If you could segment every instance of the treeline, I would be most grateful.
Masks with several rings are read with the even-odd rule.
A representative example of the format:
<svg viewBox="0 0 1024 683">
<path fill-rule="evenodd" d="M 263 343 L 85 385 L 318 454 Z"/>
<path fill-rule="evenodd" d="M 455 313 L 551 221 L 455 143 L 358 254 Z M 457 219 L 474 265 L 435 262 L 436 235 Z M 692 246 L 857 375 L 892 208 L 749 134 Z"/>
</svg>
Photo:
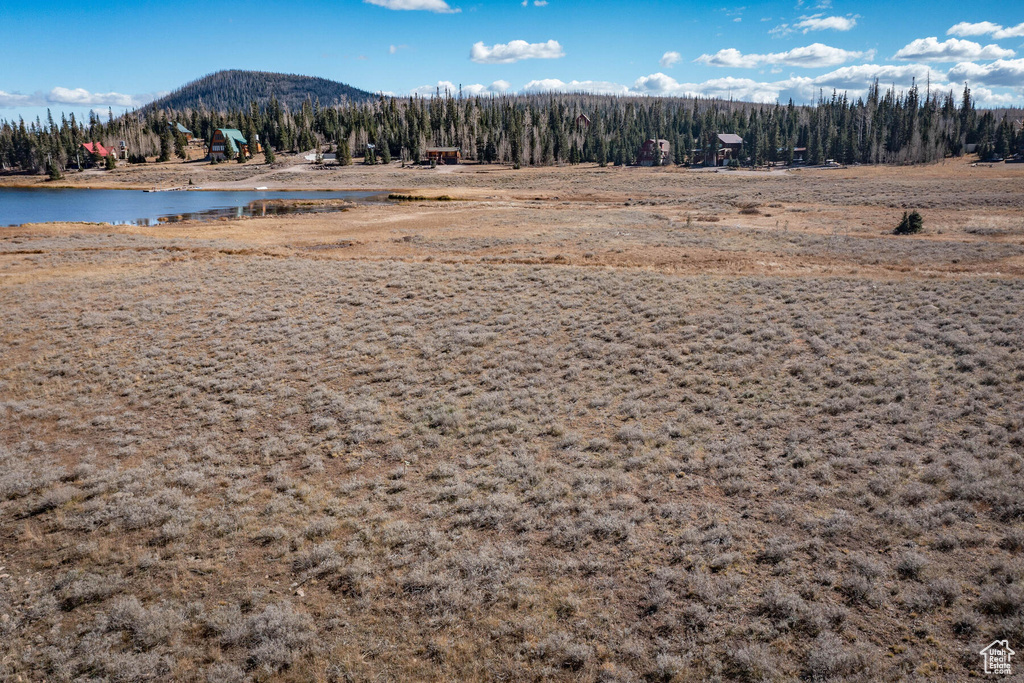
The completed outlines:
<svg viewBox="0 0 1024 683">
<path fill-rule="evenodd" d="M 983 157 L 1024 152 L 1024 133 L 1009 114 L 977 109 L 967 87 L 959 98 L 952 93 L 921 95 L 916 87 L 904 93 L 881 92 L 876 83 L 865 98 L 852 101 L 838 93 L 811 106 L 767 105 L 699 99 L 622 97 L 581 94 L 554 94 L 464 98 L 445 93 L 433 98 L 381 98 L 325 107 L 309 97 L 297 108 L 286 107 L 273 96 L 264 107 L 254 102 L 246 109 L 221 112 L 200 108 L 135 112 L 104 121 L 92 114 L 86 123 L 63 117 L 60 122 L 0 122 L 0 164 L 4 169 L 43 172 L 48 163 L 74 169 L 82 142 L 97 141 L 109 146 L 125 139 L 132 154 L 167 158 L 175 142 L 168 123 L 180 123 L 206 140 L 217 127 L 239 128 L 247 138 L 286 152 L 342 149 L 359 157 L 372 142 L 380 157 L 418 161 L 430 146 L 459 146 L 465 159 L 535 166 L 569 163 L 633 164 L 645 138 L 663 138 L 671 142 L 671 163 L 688 164 L 717 148 L 717 133 L 735 133 L 744 138 L 744 155 L 754 164 L 792 160 L 796 148 L 805 148 L 804 160 L 813 165 L 831 159 L 841 163 L 890 164 L 925 163 L 963 154 L 972 144 Z"/>
</svg>

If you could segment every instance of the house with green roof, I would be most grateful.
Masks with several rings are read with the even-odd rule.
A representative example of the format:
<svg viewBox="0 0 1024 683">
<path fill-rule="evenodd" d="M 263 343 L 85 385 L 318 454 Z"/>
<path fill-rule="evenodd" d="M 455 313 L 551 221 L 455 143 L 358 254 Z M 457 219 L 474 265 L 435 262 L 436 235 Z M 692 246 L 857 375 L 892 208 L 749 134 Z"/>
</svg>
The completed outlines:
<svg viewBox="0 0 1024 683">
<path fill-rule="evenodd" d="M 181 124 L 176 122 L 169 122 L 168 125 L 171 130 L 172 134 L 177 134 L 179 133 L 185 136 L 186 140 L 192 140 L 193 136 L 192 131 L 186 128 Z"/>
<path fill-rule="evenodd" d="M 222 160 L 228 157 L 227 150 L 231 149 L 231 155 L 236 158 L 240 156 L 251 157 L 248 141 L 238 129 L 216 129 L 211 137 L 208 156 L 212 160 Z"/>
</svg>

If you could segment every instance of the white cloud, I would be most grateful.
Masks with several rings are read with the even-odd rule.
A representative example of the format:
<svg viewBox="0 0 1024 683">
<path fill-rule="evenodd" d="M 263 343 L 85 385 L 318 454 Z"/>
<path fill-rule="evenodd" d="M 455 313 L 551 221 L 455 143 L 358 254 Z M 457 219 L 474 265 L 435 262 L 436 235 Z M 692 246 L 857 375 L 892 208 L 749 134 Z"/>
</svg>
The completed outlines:
<svg viewBox="0 0 1024 683">
<path fill-rule="evenodd" d="M 753 80 L 730 77 L 709 80 L 702 83 L 680 83 L 661 72 L 636 79 L 632 89 L 633 94 L 660 96 L 672 96 L 689 97 L 698 96 L 746 100 L 757 102 L 773 102 L 780 98 L 780 88 L 775 84 L 758 82 Z"/>
<path fill-rule="evenodd" d="M 659 62 L 663 68 L 670 68 L 674 65 L 682 60 L 682 57 L 680 53 L 675 51 L 669 51 L 664 53 Z"/>
<path fill-rule="evenodd" d="M 997 107 L 1020 106 L 1021 102 L 1024 98 L 1021 93 L 1016 94 L 1012 93 L 996 93 L 989 89 L 985 88 L 973 88 L 971 92 L 972 98 L 978 104 L 984 107 Z"/>
<path fill-rule="evenodd" d="M 36 92 L 30 95 L 0 91 L 0 108 L 31 107 L 44 107 L 54 105 L 69 105 L 74 108 L 96 108 L 106 113 L 106 108 L 127 109 L 140 107 L 154 100 L 167 95 L 167 91 L 154 92 L 131 95 L 114 92 L 102 93 L 89 91 L 83 88 L 74 88 L 56 87 L 47 92 Z"/>
<path fill-rule="evenodd" d="M 25 95 L 14 93 L 10 93 L 0 90 L 0 108 L 26 107 L 31 106 L 38 106 L 43 103 L 42 98 L 38 95 Z"/>
<path fill-rule="evenodd" d="M 584 92 L 596 94 L 623 95 L 629 94 L 629 87 L 612 82 L 587 80 L 581 81 L 576 80 L 565 82 L 558 79 L 542 79 L 529 81 L 523 88 L 523 92 Z"/>
<path fill-rule="evenodd" d="M 1017 37 L 1024 37 L 1024 23 L 1011 27 L 1007 27 L 991 22 L 986 21 L 975 23 L 961 22 L 953 26 L 947 30 L 947 35 L 954 35 L 962 37 L 987 35 L 990 34 L 996 39 L 1003 39 Z"/>
<path fill-rule="evenodd" d="M 537 7 L 544 7 L 548 5 L 548 1 L 546 0 L 534 0 L 533 4 Z"/>
<path fill-rule="evenodd" d="M 712 55 L 704 54 L 693 61 L 710 66 L 736 68 L 757 68 L 764 65 L 780 65 L 809 68 L 820 68 L 834 66 L 856 59 L 874 59 L 874 52 L 849 51 L 817 43 L 808 46 L 795 48 L 785 52 L 762 54 L 744 54 L 734 48 L 723 49 Z"/>
<path fill-rule="evenodd" d="M 805 34 L 810 31 L 833 30 L 844 32 L 850 30 L 856 26 L 858 15 L 849 15 L 845 17 L 837 16 L 826 16 L 822 14 L 816 14 L 814 15 L 801 17 L 801 20 L 794 25 L 795 30 L 802 30 Z"/>
<path fill-rule="evenodd" d="M 438 13 L 456 13 L 462 11 L 457 8 L 452 8 L 443 0 L 364 0 L 365 3 L 383 7 L 392 10 L 417 10 L 428 11 Z"/>
<path fill-rule="evenodd" d="M 393 44 L 389 46 L 389 54 L 395 54 L 402 50 L 409 49 L 409 46 L 404 44 L 396 45 Z"/>
<path fill-rule="evenodd" d="M 940 43 L 935 36 L 915 40 L 900 50 L 894 55 L 894 59 L 917 61 L 929 61 L 948 62 L 997 59 L 1012 57 L 1016 54 L 1013 50 L 1004 49 L 994 44 L 983 46 L 971 41 L 952 38 Z"/>
<path fill-rule="evenodd" d="M 506 64 L 528 59 L 552 59 L 564 57 L 563 47 L 555 40 L 549 40 L 543 43 L 528 43 L 523 40 L 514 40 L 506 44 L 498 44 L 488 47 L 482 41 L 474 44 L 471 49 L 470 58 L 473 62 L 489 64 Z"/>
<path fill-rule="evenodd" d="M 961 82 L 966 81 L 980 85 L 1013 87 L 1024 90 L 1024 59 L 1015 59 L 1013 60 L 1000 60 L 984 65 L 968 62 L 959 63 L 948 72 L 948 77 L 950 81 Z"/>
<path fill-rule="evenodd" d="M 939 72 L 924 64 L 858 64 L 837 69 L 819 76 L 793 76 L 775 81 L 760 81 L 747 78 L 725 77 L 695 83 L 679 81 L 661 72 L 641 77 L 630 85 L 606 81 L 584 80 L 537 79 L 529 81 L 518 91 L 526 93 L 561 92 L 582 92 L 625 96 L 708 97 L 767 103 L 792 99 L 798 103 L 812 103 L 821 95 L 830 97 L 833 91 L 846 94 L 852 100 L 866 96 L 870 87 L 877 81 L 884 90 L 893 87 L 898 91 L 906 91 L 915 83 L 923 90 L 926 81 L 930 81 L 932 92 L 958 91 L 961 86 L 955 84 L 957 74 Z M 1019 73 L 1024 70 L 1024 59 L 989 65 L 957 65 L 957 69 L 971 69 L 968 75 L 975 79 L 987 74 L 996 90 L 972 85 L 972 92 L 980 106 L 1001 106 L 1020 105 L 1024 100 L 1024 89 L 1013 86 L 1022 82 Z M 475 85 L 463 86 L 463 94 L 488 95 L 513 91 L 507 82 L 499 81 L 489 86 Z M 438 88 L 457 95 L 458 87 L 448 81 L 442 81 L 436 86 L 424 86 L 413 91 L 424 96 L 433 96 Z M 1010 88 L 1002 87 L 1003 82 L 1010 83 Z"/>
<path fill-rule="evenodd" d="M 507 92 L 511 89 L 511 84 L 503 80 L 498 80 L 489 85 L 477 84 L 461 85 L 463 96 L 488 96 L 500 94 Z M 410 95 L 418 95 L 422 97 L 432 97 L 438 94 L 455 96 L 459 95 L 459 86 L 450 81 L 438 81 L 437 85 L 426 85 L 415 88 L 410 91 Z"/>
<path fill-rule="evenodd" d="M 94 93 L 82 88 L 71 89 L 60 87 L 55 87 L 48 93 L 47 100 L 52 103 L 85 106 L 98 106 L 96 105 L 123 107 L 132 107 L 139 106 L 145 103 L 130 95 L 115 92 L 103 93 Z"/>
<path fill-rule="evenodd" d="M 930 80 L 935 89 L 945 89 L 945 74 L 933 70 L 928 66 L 920 64 L 894 65 L 863 64 L 840 68 L 812 79 L 810 84 L 816 88 L 835 89 L 841 91 L 857 91 L 866 90 L 868 86 L 876 80 L 884 87 L 893 86 L 900 88 L 908 88 L 915 83 L 922 85 Z"/>
<path fill-rule="evenodd" d="M 696 83 L 681 83 L 661 72 L 638 78 L 628 92 L 635 95 L 692 97 L 697 96 L 742 100 L 767 103 L 792 99 L 797 102 L 814 102 L 822 92 L 828 98 L 832 91 L 845 92 L 852 98 L 863 97 L 877 78 L 883 88 L 893 86 L 900 90 L 909 89 L 915 82 L 922 86 L 930 76 L 933 90 L 941 91 L 955 88 L 945 81 L 945 74 L 934 71 L 925 65 L 886 65 L 864 64 L 841 68 L 816 77 L 791 77 L 777 81 L 764 82 L 751 79 L 727 77 Z"/>
</svg>

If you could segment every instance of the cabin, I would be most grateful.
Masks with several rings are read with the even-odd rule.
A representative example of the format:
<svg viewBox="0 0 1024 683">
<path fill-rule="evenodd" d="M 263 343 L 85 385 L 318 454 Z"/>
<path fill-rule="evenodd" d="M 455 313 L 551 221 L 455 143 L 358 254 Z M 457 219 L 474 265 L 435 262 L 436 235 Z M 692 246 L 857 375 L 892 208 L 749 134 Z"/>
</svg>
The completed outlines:
<svg viewBox="0 0 1024 683">
<path fill-rule="evenodd" d="M 103 160 L 110 155 L 117 159 L 117 151 L 112 147 L 108 148 L 97 142 L 89 142 L 87 143 L 81 143 L 80 148 L 84 153 L 79 160 L 83 167 L 92 167 L 97 160 Z"/>
<path fill-rule="evenodd" d="M 172 134 L 176 135 L 180 133 L 185 136 L 186 141 L 190 141 L 193 139 L 193 135 L 192 131 L 191 131 L 180 124 L 175 122 L 176 123 L 170 123 L 168 124 L 171 130 Z"/>
<path fill-rule="evenodd" d="M 98 142 L 91 142 L 89 143 L 82 143 L 80 147 L 88 153 L 87 161 L 91 162 L 95 156 L 103 160 L 108 156 L 118 157 L 114 148 L 107 148 Z"/>
<path fill-rule="evenodd" d="M 733 134 L 716 134 L 717 149 L 713 157 L 709 150 L 701 149 L 694 149 L 692 153 L 695 165 L 714 166 L 727 166 L 734 160 L 738 161 L 742 150 L 743 140 L 740 136 Z"/>
<path fill-rule="evenodd" d="M 114 150 L 106 148 L 99 142 L 91 142 L 89 143 L 82 143 L 81 147 L 87 151 L 90 155 L 94 154 L 102 158 L 114 153 Z"/>
<path fill-rule="evenodd" d="M 792 162 L 795 165 L 804 163 L 806 159 L 807 149 L 806 147 L 793 147 Z M 789 151 L 787 147 L 779 147 L 776 151 L 777 158 L 781 160 L 773 163 L 775 165 L 783 165 L 787 163 L 788 151 Z"/>
<path fill-rule="evenodd" d="M 584 129 L 589 129 L 591 123 L 591 119 L 586 115 L 581 113 L 576 117 L 575 122 L 577 128 Z"/>
<path fill-rule="evenodd" d="M 212 160 L 222 160 L 227 158 L 227 150 L 230 149 L 236 158 L 240 155 L 243 155 L 247 158 L 251 156 L 248 143 L 246 139 L 238 129 L 216 129 L 213 134 L 210 141 L 208 153 L 208 157 Z"/>
<path fill-rule="evenodd" d="M 669 142 L 664 139 L 648 139 L 641 146 L 638 156 L 638 165 L 643 166 L 659 166 L 671 163 L 671 147 Z"/>
<path fill-rule="evenodd" d="M 433 147 L 425 149 L 427 161 L 439 164 L 454 165 L 459 163 L 461 159 L 461 150 L 457 147 Z"/>
<path fill-rule="evenodd" d="M 721 166 L 728 165 L 730 161 L 739 159 L 743 144 L 743 139 L 738 135 L 725 133 L 727 134 L 717 134 L 719 146 L 716 165 Z"/>
</svg>

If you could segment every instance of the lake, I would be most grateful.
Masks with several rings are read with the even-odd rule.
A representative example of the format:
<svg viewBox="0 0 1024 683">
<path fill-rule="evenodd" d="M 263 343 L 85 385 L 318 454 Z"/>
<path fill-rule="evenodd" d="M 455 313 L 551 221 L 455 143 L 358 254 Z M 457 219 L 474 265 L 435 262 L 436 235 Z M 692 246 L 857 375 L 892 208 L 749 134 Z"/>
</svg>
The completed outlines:
<svg viewBox="0 0 1024 683">
<path fill-rule="evenodd" d="M 328 207 L 293 207 L 269 200 L 298 200 L 309 199 L 358 201 L 382 195 L 379 191 L 181 191 L 147 192 L 139 190 L 29 188 L 0 188 L 0 226 L 16 226 L 28 223 L 51 222 L 99 222 L 145 226 L 190 219 L 208 219 L 289 213 L 314 212 L 335 210 Z"/>
</svg>

